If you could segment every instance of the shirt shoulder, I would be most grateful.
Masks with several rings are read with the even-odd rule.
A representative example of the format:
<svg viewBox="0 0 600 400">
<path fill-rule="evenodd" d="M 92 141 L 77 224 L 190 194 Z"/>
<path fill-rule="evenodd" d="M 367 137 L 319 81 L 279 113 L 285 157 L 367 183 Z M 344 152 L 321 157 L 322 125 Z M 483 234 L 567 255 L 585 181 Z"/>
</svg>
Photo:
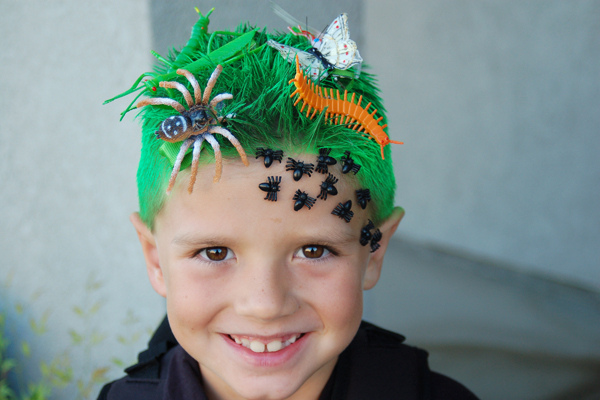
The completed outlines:
<svg viewBox="0 0 600 400">
<path fill-rule="evenodd" d="M 431 372 L 431 396 L 432 400 L 479 400 L 473 393 L 460 383 L 444 375 L 435 372 Z"/>
<path fill-rule="evenodd" d="M 472 400 L 477 398 L 461 384 L 443 375 L 430 371 L 428 363 L 428 353 L 424 350 L 404 343 L 405 339 L 402 335 L 392 332 L 369 323 L 363 322 L 351 344 L 340 356 L 332 376 L 321 399 L 341 399 L 352 400 L 377 398 L 381 400 L 398 398 L 400 392 L 405 399 L 426 400 Z"/>
</svg>

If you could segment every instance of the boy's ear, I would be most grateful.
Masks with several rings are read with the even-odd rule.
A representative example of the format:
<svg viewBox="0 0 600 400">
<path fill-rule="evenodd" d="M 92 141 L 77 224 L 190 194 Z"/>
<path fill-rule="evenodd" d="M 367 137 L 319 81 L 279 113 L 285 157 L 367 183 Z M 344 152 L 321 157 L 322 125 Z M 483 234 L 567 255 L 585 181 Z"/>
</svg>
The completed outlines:
<svg viewBox="0 0 600 400">
<path fill-rule="evenodd" d="M 390 240 L 402 219 L 405 213 L 401 207 L 395 207 L 392 213 L 383 223 L 379 228 L 383 238 L 379 241 L 380 247 L 375 252 L 371 254 L 364 278 L 363 289 L 366 290 L 373 288 L 379 279 L 385 253 Z"/>
<path fill-rule="evenodd" d="M 156 242 L 154 236 L 150 230 L 141 219 L 138 212 L 131 214 L 130 219 L 137 233 L 142 248 L 146 263 L 148 276 L 149 276 L 150 282 L 156 292 L 161 296 L 166 297 L 166 288 L 164 280 L 163 272 L 160 266 Z"/>
</svg>

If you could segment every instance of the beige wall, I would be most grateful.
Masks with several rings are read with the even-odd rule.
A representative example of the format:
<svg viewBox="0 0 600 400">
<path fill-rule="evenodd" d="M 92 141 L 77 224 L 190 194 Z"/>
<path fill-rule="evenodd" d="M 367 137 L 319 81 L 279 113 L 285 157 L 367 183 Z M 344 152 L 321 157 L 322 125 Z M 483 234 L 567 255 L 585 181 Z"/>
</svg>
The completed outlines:
<svg viewBox="0 0 600 400">
<path fill-rule="evenodd" d="M 0 266 L 0 309 L 8 314 L 8 331 L 17 349 L 23 339 L 31 344 L 32 356 L 25 360 L 28 376 L 39 376 L 39 361 L 61 360 L 73 368 L 75 379 L 88 380 L 95 371 L 111 366 L 107 376 L 122 374 L 110 359 L 117 356 L 130 364 L 147 338 L 146 330 L 154 327 L 164 313 L 163 302 L 146 283 L 144 265 L 134 231 L 128 223 L 128 215 L 136 209 L 135 172 L 138 154 L 139 133 L 132 121 L 119 124 L 118 115 L 124 103 L 102 106 L 103 101 L 128 87 L 139 73 L 150 68 L 148 53 L 150 42 L 149 10 L 146 1 L 113 1 L 91 2 L 69 1 L 1 1 L 0 6 L 0 88 L 0 130 L 2 141 L 0 148 L 0 222 L 2 262 Z M 29 318 L 48 327 L 45 333 L 35 334 L 29 325 Z M 72 390 L 58 397 L 76 398 Z"/>
<path fill-rule="evenodd" d="M 600 163 L 599 159 L 600 93 L 600 1 L 469 1 L 367 0 L 365 8 L 365 61 L 373 60 L 374 71 L 378 72 L 390 118 L 391 136 L 406 142 L 394 155 L 398 185 L 398 201 L 407 212 L 399 233 L 405 237 L 483 258 L 512 264 L 514 268 L 579 285 L 598 291 L 600 287 L 600 207 Z"/>
</svg>

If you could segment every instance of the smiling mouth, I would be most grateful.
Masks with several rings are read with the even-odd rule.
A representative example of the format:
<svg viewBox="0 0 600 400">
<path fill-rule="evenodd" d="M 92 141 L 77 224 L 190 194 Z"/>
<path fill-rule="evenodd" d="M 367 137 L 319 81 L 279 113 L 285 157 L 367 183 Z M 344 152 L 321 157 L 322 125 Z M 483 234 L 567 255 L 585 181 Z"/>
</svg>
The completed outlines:
<svg viewBox="0 0 600 400">
<path fill-rule="evenodd" d="M 249 349 L 253 352 L 258 353 L 271 353 L 279 351 L 289 346 L 305 335 L 302 333 L 279 338 L 271 339 L 267 341 L 260 339 L 247 336 L 233 335 L 228 335 L 229 338 L 237 344 Z"/>
</svg>

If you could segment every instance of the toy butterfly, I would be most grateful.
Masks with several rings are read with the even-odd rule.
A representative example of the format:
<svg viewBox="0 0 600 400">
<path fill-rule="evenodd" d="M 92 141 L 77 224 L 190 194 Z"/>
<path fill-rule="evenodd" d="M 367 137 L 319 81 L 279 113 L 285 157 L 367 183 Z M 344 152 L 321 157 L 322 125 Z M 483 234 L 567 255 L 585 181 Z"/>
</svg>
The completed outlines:
<svg viewBox="0 0 600 400">
<path fill-rule="evenodd" d="M 318 81 L 328 76 L 329 72 L 336 69 L 341 70 L 345 70 L 355 66 L 356 74 L 354 75 L 359 76 L 363 59 L 360 56 L 356 43 L 349 38 L 348 18 L 346 14 L 342 13 L 331 23 L 315 38 L 311 40 L 313 35 L 300 29 L 300 34 L 306 36 L 311 42 L 312 48 L 307 51 L 302 50 L 270 40 L 266 43 L 280 52 L 280 54 L 290 62 L 293 62 L 297 56 L 303 69 L 307 70 L 313 80 Z M 296 29 L 291 29 L 292 33 L 297 34 Z"/>
</svg>

